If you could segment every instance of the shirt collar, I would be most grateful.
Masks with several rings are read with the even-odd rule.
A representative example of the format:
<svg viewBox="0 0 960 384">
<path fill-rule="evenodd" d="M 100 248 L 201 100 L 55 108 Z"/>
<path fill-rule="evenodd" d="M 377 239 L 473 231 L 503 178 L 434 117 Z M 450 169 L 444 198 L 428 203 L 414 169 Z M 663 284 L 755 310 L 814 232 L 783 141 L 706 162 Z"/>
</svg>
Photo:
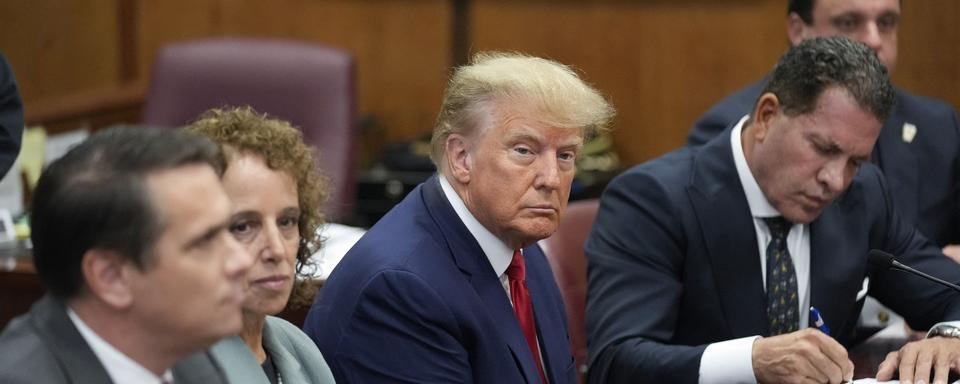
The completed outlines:
<svg viewBox="0 0 960 384">
<path fill-rule="evenodd" d="M 513 250 L 493 234 L 478 221 L 469 210 L 443 174 L 439 174 L 439 178 L 440 184 L 445 196 L 452 206 L 455 212 L 460 219 L 479 244 L 498 277 L 502 275 L 510 264 L 513 257 Z"/>
<path fill-rule="evenodd" d="M 113 382 L 118 383 L 173 383 L 171 369 L 166 370 L 161 378 L 118 350 L 98 335 L 90 328 L 85 323 L 72 309 L 68 307 L 67 314 L 72 322 L 104 367 Z"/>
<path fill-rule="evenodd" d="M 742 118 L 733 129 L 730 138 L 734 161 L 741 185 L 745 193 L 750 211 L 753 217 L 761 218 L 782 216 L 767 200 L 755 179 L 746 161 L 742 145 L 741 133 L 744 125 L 749 115 Z"/>
</svg>

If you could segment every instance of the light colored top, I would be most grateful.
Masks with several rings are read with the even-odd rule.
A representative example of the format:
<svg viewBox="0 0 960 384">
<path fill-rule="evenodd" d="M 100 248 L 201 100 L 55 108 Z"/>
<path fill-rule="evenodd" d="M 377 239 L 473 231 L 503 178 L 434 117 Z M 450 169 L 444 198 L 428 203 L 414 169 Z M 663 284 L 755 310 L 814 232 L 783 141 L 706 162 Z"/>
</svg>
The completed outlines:
<svg viewBox="0 0 960 384">
<path fill-rule="evenodd" d="M 269 354 L 283 383 L 292 384 L 331 384 L 335 382 L 332 373 L 314 342 L 297 327 L 283 319 L 267 315 L 263 331 L 263 345 Z M 234 384 L 268 384 L 269 381 L 264 371 L 250 349 L 238 335 L 220 341 L 210 348 L 210 354 L 221 366 L 228 382 Z"/>
<path fill-rule="evenodd" d="M 699 382 L 703 384 L 722 383 L 756 383 L 752 365 L 752 346 L 758 335 L 709 344 L 701 357 Z M 763 218 L 782 216 L 768 201 L 761 190 L 747 164 L 743 150 L 741 137 L 742 127 L 748 116 L 744 116 L 733 129 L 730 138 L 734 161 L 753 219 L 764 286 L 766 286 L 766 248 L 771 239 L 771 233 Z M 809 316 L 810 245 L 809 224 L 793 224 L 787 238 L 787 246 L 797 274 L 799 329 L 807 328 Z"/>
<path fill-rule="evenodd" d="M 173 376 L 171 370 L 167 369 L 161 378 L 118 350 L 98 335 L 91 329 L 84 322 L 71 308 L 67 307 L 68 316 L 83 338 L 90 347 L 114 383 L 141 383 L 150 384 L 173 383 Z"/>
</svg>

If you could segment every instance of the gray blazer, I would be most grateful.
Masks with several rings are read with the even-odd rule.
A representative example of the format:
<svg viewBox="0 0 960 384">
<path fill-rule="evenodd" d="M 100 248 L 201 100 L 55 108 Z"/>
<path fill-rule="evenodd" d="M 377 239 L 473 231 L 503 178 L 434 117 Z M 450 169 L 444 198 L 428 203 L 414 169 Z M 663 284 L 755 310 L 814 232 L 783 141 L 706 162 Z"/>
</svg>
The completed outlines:
<svg viewBox="0 0 960 384">
<path fill-rule="evenodd" d="M 70 320 L 62 302 L 48 295 L 34 304 L 29 313 L 12 320 L 0 335 L 0 383 L 8 384 L 31 383 L 112 383 L 104 367 Z M 201 352 L 190 356 L 179 362 L 173 367 L 174 383 L 179 384 L 204 384 L 225 383 L 222 373 L 208 354 Z"/>
<path fill-rule="evenodd" d="M 322 384 L 335 383 L 332 373 L 314 342 L 298 328 L 285 320 L 271 316 L 267 316 L 263 332 L 264 348 L 269 351 L 283 382 L 287 384 L 298 384 L 305 383 Z M 258 383 L 270 383 L 263 370 L 239 335 L 218 342 L 211 349 L 212 356 L 223 368 L 229 382 L 233 384 Z"/>
</svg>

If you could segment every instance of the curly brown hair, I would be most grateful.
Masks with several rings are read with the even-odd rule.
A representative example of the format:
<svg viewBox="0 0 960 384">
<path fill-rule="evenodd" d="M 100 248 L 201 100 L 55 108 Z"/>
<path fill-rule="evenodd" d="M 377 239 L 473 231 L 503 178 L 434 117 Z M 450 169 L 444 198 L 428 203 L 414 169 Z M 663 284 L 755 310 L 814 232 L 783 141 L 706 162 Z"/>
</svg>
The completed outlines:
<svg viewBox="0 0 960 384">
<path fill-rule="evenodd" d="M 329 185 L 327 178 L 320 173 L 316 151 L 304 143 L 302 132 L 288 122 L 259 113 L 248 106 L 215 108 L 206 112 L 184 129 L 188 131 L 208 137 L 220 146 L 227 161 L 227 168 L 239 154 L 254 154 L 262 157 L 270 169 L 282 171 L 293 177 L 296 182 L 300 212 L 299 223 L 300 243 L 297 253 L 296 278 L 290 300 L 287 305 L 289 309 L 311 304 L 318 286 L 308 279 L 315 263 L 310 257 L 322 247 L 322 240 L 318 229 L 326 221 L 321 209 L 328 196 Z"/>
</svg>

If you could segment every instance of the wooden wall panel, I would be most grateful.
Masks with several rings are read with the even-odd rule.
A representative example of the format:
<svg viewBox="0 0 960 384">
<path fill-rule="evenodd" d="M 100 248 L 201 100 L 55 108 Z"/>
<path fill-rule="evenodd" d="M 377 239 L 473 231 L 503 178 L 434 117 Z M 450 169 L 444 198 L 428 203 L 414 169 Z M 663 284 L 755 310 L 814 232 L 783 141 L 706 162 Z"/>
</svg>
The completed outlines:
<svg viewBox="0 0 960 384">
<path fill-rule="evenodd" d="M 454 0 L 80 0 L 64 2 L 53 0 L 14 0 L 0 2 L 0 47 L 12 61 L 29 111 L 32 104 L 75 93 L 114 87 L 126 78 L 145 83 L 156 50 L 165 43 L 211 36 L 234 35 L 292 38 L 333 44 L 353 52 L 357 59 L 360 115 L 374 118 L 379 130 L 365 136 L 366 140 L 384 142 L 412 137 L 430 131 L 451 60 Z M 641 162 L 681 145 L 693 120 L 719 98 L 765 74 L 786 47 L 783 1 L 761 0 L 469 0 L 467 31 L 470 50 L 517 50 L 550 57 L 575 66 L 613 100 L 619 112 L 615 134 L 617 146 L 627 164 Z M 904 16 L 900 32 L 900 59 L 894 83 L 919 94 L 930 95 L 960 106 L 960 2 L 953 0 L 904 1 Z"/>
<path fill-rule="evenodd" d="M 118 26 L 116 1 L 108 0 L 64 1 L 60 0 L 9 0 L 0 2 L 0 48 L 10 61 L 21 88 L 22 96 L 29 110 L 31 102 L 59 96 L 67 93 L 116 85 L 119 80 L 119 56 L 117 40 Z"/>
<path fill-rule="evenodd" d="M 580 69 L 585 77 L 612 99 L 618 111 L 614 134 L 616 147 L 626 164 L 638 163 L 666 152 L 682 144 L 692 123 L 707 107 L 724 95 L 762 76 L 776 61 L 778 54 L 786 47 L 780 3 L 767 1 L 643 2 L 608 1 L 551 3 L 534 1 L 505 2 L 501 1 L 477 1 L 474 15 L 474 50 L 516 50 L 552 58 Z"/>
<path fill-rule="evenodd" d="M 778 1 L 703 1 L 691 0 L 669 1 L 622 1 L 608 0 L 551 2 L 531 0 L 521 1 L 475 0 L 472 23 L 473 50 L 516 50 L 553 58 L 576 67 L 612 99 L 619 112 L 614 134 L 616 145 L 626 164 L 642 162 L 682 145 L 690 126 L 707 108 L 725 95 L 757 79 L 769 70 L 786 48 L 784 4 Z M 956 106 L 960 104 L 960 29 L 955 21 L 960 14 L 960 3 L 953 0 L 904 1 L 904 20 L 900 33 L 900 59 L 893 83 L 917 93 L 942 98 Z"/>
<path fill-rule="evenodd" d="M 301 39 L 334 45 L 352 52 L 356 57 L 359 95 L 358 106 L 360 115 L 374 118 L 385 133 L 370 138 L 389 140 L 405 139 L 430 131 L 439 106 L 439 102 L 450 61 L 450 9 L 447 1 L 313 1 L 309 0 L 249 1 L 216 0 L 159 2 L 143 0 L 139 6 L 141 19 L 139 57 L 142 73 L 147 73 L 157 49 L 166 43 L 209 36 L 247 36 Z"/>
<path fill-rule="evenodd" d="M 894 83 L 906 89 L 919 94 L 943 99 L 955 106 L 960 106 L 960 23 L 960 2 L 953 0 L 923 0 L 921 1 L 902 1 L 902 21 L 899 33 L 898 65 L 894 75 Z"/>
</svg>

